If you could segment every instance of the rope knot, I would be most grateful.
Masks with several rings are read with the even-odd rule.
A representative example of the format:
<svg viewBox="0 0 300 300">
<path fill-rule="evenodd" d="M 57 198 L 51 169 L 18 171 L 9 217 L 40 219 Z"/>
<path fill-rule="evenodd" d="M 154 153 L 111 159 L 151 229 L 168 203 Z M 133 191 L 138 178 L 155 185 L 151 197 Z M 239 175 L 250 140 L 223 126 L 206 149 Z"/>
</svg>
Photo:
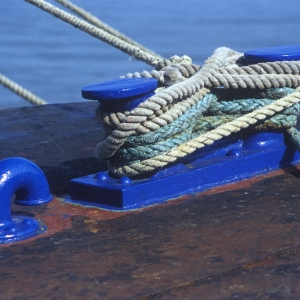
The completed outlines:
<svg viewBox="0 0 300 300">
<path fill-rule="evenodd" d="M 181 81 L 182 81 L 182 76 L 178 68 L 172 67 L 167 67 L 163 69 L 162 68 L 163 74 L 163 83 L 165 87 L 170 86 Z"/>
<path fill-rule="evenodd" d="M 175 55 L 171 57 L 170 56 L 170 60 L 172 64 L 192 64 L 192 60 L 189 56 L 185 55 L 184 55 L 180 57 L 176 55 Z"/>
<path fill-rule="evenodd" d="M 175 55 L 171 57 L 169 58 L 171 59 L 161 59 L 157 61 L 155 61 L 155 68 L 158 72 L 159 71 L 164 68 L 175 64 L 192 64 L 192 60 L 189 56 L 185 55 L 184 55 L 181 57 Z"/>
<path fill-rule="evenodd" d="M 160 81 L 162 87 L 157 90 L 155 95 L 140 104 L 132 111 L 122 113 L 116 112 L 99 111 L 98 118 L 105 127 L 108 134 L 107 138 L 96 146 L 95 154 L 99 159 L 109 158 L 109 170 L 117 176 L 127 176 L 132 177 L 153 171 L 179 161 L 198 150 L 244 129 L 249 128 L 253 130 L 281 130 L 290 136 L 300 151 L 300 136 L 294 129 L 300 109 L 300 90 L 293 90 L 300 85 L 300 61 L 263 63 L 247 65 L 242 58 L 242 54 L 225 47 L 220 47 L 206 61 L 202 67 L 192 64 L 188 57 L 173 56 L 168 60 L 159 60 L 154 71 L 130 74 L 130 77 L 153 77 Z"/>
</svg>

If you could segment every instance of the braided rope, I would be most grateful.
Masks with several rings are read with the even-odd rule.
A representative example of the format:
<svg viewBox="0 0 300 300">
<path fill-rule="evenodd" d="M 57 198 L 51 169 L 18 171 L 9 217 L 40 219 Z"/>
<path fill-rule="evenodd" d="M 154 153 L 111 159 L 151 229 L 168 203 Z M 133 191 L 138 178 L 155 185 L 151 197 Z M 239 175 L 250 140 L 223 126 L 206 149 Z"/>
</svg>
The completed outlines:
<svg viewBox="0 0 300 300">
<path fill-rule="evenodd" d="M 95 154 L 99 159 L 111 157 L 109 167 L 112 173 L 118 176 L 134 176 L 163 167 L 202 148 L 230 135 L 250 126 L 255 129 L 278 128 L 285 128 L 287 137 L 291 139 L 294 145 L 300 150 L 300 134 L 293 127 L 297 122 L 296 116 L 299 112 L 300 91 L 298 87 L 300 82 L 300 62 L 281 62 L 263 63 L 247 66 L 242 54 L 228 48 L 223 47 L 219 48 L 208 58 L 203 67 L 192 65 L 191 59 L 186 56 L 181 57 L 173 56 L 169 60 L 161 58 L 145 49 L 138 47 L 129 41 L 124 41 L 113 32 L 108 33 L 103 25 L 99 24 L 100 29 L 42 0 L 25 0 L 47 12 L 134 57 L 156 67 L 152 72 L 144 71 L 140 73 L 129 74 L 125 77 L 155 77 L 166 89 L 158 89 L 156 94 L 140 104 L 131 111 L 120 112 L 114 111 L 109 112 L 104 110 L 99 106 L 96 111 L 96 118 L 104 127 L 109 134 L 105 140 L 96 146 Z M 228 89 L 259 89 L 272 96 L 268 99 L 277 99 L 277 96 L 284 97 L 274 102 L 262 101 L 233 101 L 225 103 L 221 102 L 209 111 L 213 116 L 207 116 L 203 121 L 199 116 L 203 111 L 208 111 L 213 101 L 206 105 L 204 100 L 211 99 L 207 95 L 209 91 L 220 87 Z M 196 120 L 176 131 L 175 126 L 184 120 L 186 111 L 193 118 L 193 108 L 200 104 Z M 95 23 L 92 16 L 65 0 L 56 0 L 66 4 L 72 9 Z M 137 143 L 142 140 L 147 143 L 153 139 L 156 143 L 146 147 L 142 145 L 135 148 L 120 148 L 124 144 Z M 284 96 L 279 89 L 279 88 L 298 88 L 292 94 Z M 159 135 L 163 130 L 165 139 L 161 141 Z M 215 119 L 218 114 L 218 121 L 207 121 L 210 117 Z M 274 87 L 277 91 L 273 94 Z M 117 155 L 113 156 L 118 151 Z"/>
<path fill-rule="evenodd" d="M 217 97 L 213 94 L 207 94 L 203 100 L 197 103 L 174 122 L 163 127 L 156 131 L 139 136 L 133 136 L 127 139 L 122 147 L 111 159 L 112 164 L 119 167 L 138 160 L 147 159 L 163 153 L 192 139 L 227 122 L 232 121 L 244 114 L 274 102 L 268 99 L 251 99 L 217 102 Z M 296 126 L 297 119 L 300 109 L 300 104 L 298 103 L 271 118 L 256 126 L 252 129 L 259 130 L 264 130 L 268 129 L 277 130 L 287 129 L 292 126 Z M 280 90 L 274 89 L 267 94 L 276 95 L 289 94 L 294 91 L 293 89 L 285 88 Z M 218 114 L 214 114 L 217 110 Z M 206 115 L 201 117 L 202 114 Z"/>
<path fill-rule="evenodd" d="M 211 122 L 214 117 L 210 118 L 205 117 L 203 118 L 198 118 L 196 124 L 188 128 L 179 134 L 163 141 L 149 145 L 143 145 L 135 147 L 123 148 L 118 151 L 117 155 L 113 156 L 111 160 L 111 164 L 114 165 L 114 170 L 118 165 L 118 167 L 133 163 L 133 162 L 151 158 L 155 156 L 169 151 L 175 147 L 195 138 L 200 135 L 214 129 L 220 125 L 236 119 L 239 116 L 223 116 L 215 122 Z M 265 121 L 261 124 L 252 128 L 255 130 L 265 130 L 270 129 L 274 130 L 283 129 L 290 129 L 292 126 L 296 126 L 297 120 L 297 115 L 292 115 L 279 114 Z"/>
<path fill-rule="evenodd" d="M 102 159 L 110 156 L 120 148 L 127 138 L 134 134 L 144 133 L 145 131 L 156 130 L 175 120 L 193 105 L 197 102 L 203 99 L 203 97 L 210 91 L 206 89 L 201 89 L 200 91 L 178 103 L 174 104 L 172 108 L 159 116 L 155 116 L 155 111 L 158 111 L 167 104 L 167 101 L 160 101 L 154 102 L 148 101 L 149 99 L 142 103 L 125 117 L 123 122 L 115 123 L 116 129 L 112 131 L 110 135 L 96 146 L 95 152 L 96 158 Z M 147 120 L 142 123 L 139 118 L 142 116 L 147 117 Z M 154 118 L 149 118 L 149 113 L 152 113 L 150 117 L 154 116 Z"/>
<path fill-rule="evenodd" d="M 149 72 L 144 70 L 144 71 L 140 73 L 138 72 L 133 73 L 129 73 L 124 76 L 121 76 L 121 78 L 153 78 L 157 79 L 160 83 L 161 84 L 165 86 L 169 86 L 182 81 L 188 78 L 189 78 L 197 73 L 201 67 L 190 62 L 189 64 L 185 63 L 178 64 L 172 65 L 168 67 L 163 68 L 159 71 L 153 70 Z"/>
<path fill-rule="evenodd" d="M 213 88 L 223 86 L 227 88 L 249 88 L 253 89 L 256 88 L 263 89 L 273 87 L 298 87 L 300 80 L 300 76 L 292 74 L 264 74 L 267 70 L 274 72 L 278 67 L 279 63 L 273 63 L 259 64 L 259 68 L 252 66 L 248 70 L 255 70 L 263 74 L 259 75 L 244 75 L 243 70 L 241 75 L 235 75 L 239 71 L 235 71 L 234 75 L 230 74 L 220 74 L 218 70 L 229 70 L 232 65 L 232 70 L 236 70 L 237 62 L 242 57 L 240 53 L 228 48 L 221 47 L 217 49 L 211 57 L 207 60 L 205 64 L 196 74 L 185 80 L 175 84 L 159 92 L 142 103 L 138 107 L 119 119 L 117 114 L 111 116 L 107 112 L 107 117 L 114 125 L 110 124 L 110 134 L 107 139 L 96 146 L 95 155 L 100 159 L 112 156 L 128 137 L 134 134 L 145 133 L 148 129 L 152 131 L 157 129 L 165 125 L 167 121 L 156 115 L 156 112 L 161 113 L 164 108 L 171 111 L 173 103 L 187 103 L 182 99 L 190 99 L 206 87 Z M 291 63 L 284 62 L 280 69 L 287 69 L 287 72 L 297 73 L 297 67 L 293 67 Z M 180 104 L 176 108 L 184 111 L 187 109 Z M 140 117 L 146 117 L 147 119 L 141 126 Z M 154 119 L 148 117 L 155 115 Z M 246 71 L 248 68 L 242 66 Z M 177 118 L 175 114 L 174 120 Z"/>
<path fill-rule="evenodd" d="M 251 75 L 274 74 L 288 74 L 299 75 L 300 71 L 300 61 L 284 61 L 280 62 L 274 62 L 260 63 L 252 65 L 239 67 L 226 67 L 219 70 L 219 73 L 223 74 L 240 75 Z"/>
<path fill-rule="evenodd" d="M 228 101 L 217 102 L 217 98 L 214 94 L 209 94 L 200 102 L 196 104 L 189 110 L 175 121 L 154 132 L 149 133 L 139 136 L 133 136 L 127 139 L 121 149 L 112 157 L 111 162 L 115 165 L 119 166 L 134 162 L 136 160 L 143 160 L 168 151 L 177 146 L 211 130 L 221 125 L 237 118 L 244 114 L 273 103 L 274 101 L 267 99 L 263 99 L 259 100 L 255 99 Z M 287 129 L 297 125 L 297 116 L 300 111 L 300 104 L 298 103 L 286 109 L 260 124 L 252 128 L 255 130 L 264 130 L 268 129 L 277 130 Z M 216 107 L 220 110 L 218 115 L 209 116 Z M 227 109 L 231 105 L 233 109 Z M 236 103 L 240 109 L 237 109 Z"/>
<path fill-rule="evenodd" d="M 287 129 L 286 132 L 287 139 L 291 142 L 298 151 L 300 151 L 300 134 L 297 129 L 292 127 L 292 128 Z"/>
<path fill-rule="evenodd" d="M 48 103 L 35 95 L 21 86 L 16 83 L 8 78 L 1 74 L 0 75 L 0 83 L 4 86 L 20 96 L 29 102 L 35 105 L 43 105 Z"/>
<path fill-rule="evenodd" d="M 109 168 L 112 173 L 118 176 L 135 176 L 145 172 L 149 172 L 175 162 L 180 158 L 187 156 L 197 150 L 202 148 L 230 135 L 255 124 L 283 110 L 292 106 L 300 101 L 300 88 L 298 88 L 291 94 L 278 100 L 273 103 L 248 114 L 242 116 L 230 122 L 226 123 L 183 144 L 165 153 L 143 161 L 120 167 L 115 167 L 110 162 Z"/>
<path fill-rule="evenodd" d="M 209 109 L 210 105 L 216 102 L 217 98 L 214 94 L 208 94 L 201 100 L 197 102 L 186 112 L 173 122 L 170 123 L 158 129 L 158 130 L 141 135 L 133 136 L 129 137 L 124 143 L 124 147 L 125 146 L 148 145 L 157 143 L 180 133 L 187 130 L 203 113 Z"/>
<path fill-rule="evenodd" d="M 61 4 L 83 18 L 87 21 L 99 28 L 102 29 L 107 32 L 134 46 L 138 47 L 142 50 L 154 56 L 162 58 L 161 57 L 161 56 L 157 54 L 145 47 L 130 38 L 108 25 L 103 22 L 89 12 L 71 2 L 72 1 L 64 0 L 57 0 L 55 1 Z"/>
<path fill-rule="evenodd" d="M 96 38 L 100 39 L 101 41 L 105 42 L 127 54 L 152 66 L 159 70 L 167 66 L 178 63 L 185 63 L 188 61 L 192 60 L 186 56 L 181 57 L 175 56 L 171 57 L 170 60 L 161 58 L 153 55 L 113 35 L 109 33 L 104 30 L 92 25 L 85 21 L 80 19 L 77 17 L 43 0 L 24 0 L 49 13 L 65 22 L 74 26 Z"/>
</svg>

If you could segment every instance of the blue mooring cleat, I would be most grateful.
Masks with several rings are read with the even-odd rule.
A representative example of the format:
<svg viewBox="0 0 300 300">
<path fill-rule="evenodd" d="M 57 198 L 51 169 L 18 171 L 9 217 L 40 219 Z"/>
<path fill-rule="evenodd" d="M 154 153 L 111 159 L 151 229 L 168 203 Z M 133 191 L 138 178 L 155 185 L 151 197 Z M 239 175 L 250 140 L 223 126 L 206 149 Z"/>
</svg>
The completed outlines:
<svg viewBox="0 0 300 300">
<path fill-rule="evenodd" d="M 126 210 L 139 208 L 157 203 L 161 203 L 176 197 L 200 192 L 214 187 L 231 183 L 246 179 L 281 168 L 286 168 L 296 164 L 300 163 L 300 154 L 294 147 L 285 145 L 283 133 L 268 133 L 249 134 L 245 139 L 245 135 L 227 140 L 225 146 L 214 146 L 206 150 L 207 154 L 199 158 L 195 158 L 202 153 L 197 153 L 187 160 L 172 167 L 161 170 L 154 174 L 146 178 L 134 179 L 129 179 L 128 177 L 116 178 L 110 175 L 108 171 L 73 179 L 70 183 L 70 195 L 72 199 L 87 204 L 94 205 L 109 209 L 122 210 Z"/>
<path fill-rule="evenodd" d="M 166 201 L 184 195 L 200 192 L 217 186 L 235 182 L 272 171 L 281 168 L 286 168 L 300 163 L 300 154 L 292 144 L 287 145 L 285 139 L 283 130 L 256 133 L 250 130 L 246 130 L 229 138 L 224 138 L 220 142 L 196 151 L 178 163 L 168 168 L 161 169 L 154 173 L 148 174 L 148 177 L 128 178 L 129 177 L 115 178 L 108 171 L 71 180 L 70 191 L 71 201 L 98 206 L 109 209 L 122 210 L 134 209 L 149 205 Z M 133 78 L 126 78 L 89 86 L 82 89 L 83 98 L 95 99 L 108 108 L 116 107 L 124 111 L 132 109 L 152 95 L 157 86 L 157 80 L 153 79 Z M 243 56 L 249 64 L 261 62 L 267 62 L 300 59 L 300 45 L 294 46 L 283 46 L 259 49 L 246 52 Z"/>
<path fill-rule="evenodd" d="M 153 95 L 155 90 L 158 86 L 158 81 L 153 78 L 126 78 L 122 79 L 118 79 L 97 84 L 90 85 L 82 88 L 82 97 L 86 99 L 94 100 L 98 100 L 101 105 L 108 109 L 111 108 L 118 109 L 123 111 L 127 110 L 131 110 L 139 105 L 138 104 L 144 101 Z"/>
</svg>

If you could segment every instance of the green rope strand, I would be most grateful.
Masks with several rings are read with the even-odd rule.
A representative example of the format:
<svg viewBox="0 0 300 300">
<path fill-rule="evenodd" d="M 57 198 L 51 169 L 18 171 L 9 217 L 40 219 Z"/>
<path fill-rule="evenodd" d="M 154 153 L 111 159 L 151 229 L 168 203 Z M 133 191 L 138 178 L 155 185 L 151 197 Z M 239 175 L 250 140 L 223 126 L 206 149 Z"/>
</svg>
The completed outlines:
<svg viewBox="0 0 300 300">
<path fill-rule="evenodd" d="M 119 167 L 124 166 L 160 155 L 180 145 L 216 128 L 221 125 L 234 120 L 242 115 L 253 111 L 264 106 L 271 104 L 275 100 L 265 99 L 249 99 L 217 102 L 216 94 L 208 94 L 174 122 L 165 126 L 154 132 L 138 136 L 130 137 L 111 159 L 112 164 Z M 296 126 L 297 120 L 297 116 L 300 111 L 300 104 L 297 103 L 292 106 L 284 110 L 279 114 L 264 120 L 253 128 L 255 130 L 277 130 L 288 129 Z M 260 94 L 267 95 L 279 95 L 292 93 L 293 89 L 285 89 L 266 91 Z"/>
<path fill-rule="evenodd" d="M 299 152 L 300 150 L 300 134 L 296 128 L 292 127 L 292 128 L 287 129 L 286 133 L 287 139 Z"/>
<path fill-rule="evenodd" d="M 212 94 L 208 94 L 201 100 L 191 107 L 188 111 L 181 115 L 178 119 L 171 123 L 161 128 L 156 131 L 137 136 L 133 136 L 127 139 L 124 143 L 124 147 L 139 145 L 143 145 L 154 144 L 161 141 L 165 140 L 188 129 L 194 121 L 196 117 L 197 118 L 205 112 L 209 108 L 212 103 L 217 101 L 216 95 Z"/>
</svg>

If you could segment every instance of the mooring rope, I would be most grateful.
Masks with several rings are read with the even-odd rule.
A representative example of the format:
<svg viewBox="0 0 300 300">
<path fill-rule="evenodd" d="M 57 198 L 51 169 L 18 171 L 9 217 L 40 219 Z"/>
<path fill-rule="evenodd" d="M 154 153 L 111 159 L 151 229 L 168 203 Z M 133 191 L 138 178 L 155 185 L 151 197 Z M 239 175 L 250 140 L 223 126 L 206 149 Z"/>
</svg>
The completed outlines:
<svg viewBox="0 0 300 300">
<path fill-rule="evenodd" d="M 180 159 L 208 145 L 211 145 L 215 142 L 234 133 L 236 133 L 243 129 L 247 128 L 254 125 L 260 121 L 264 120 L 268 117 L 272 116 L 282 110 L 300 102 L 300 88 L 297 91 L 290 95 L 280 99 L 273 103 L 251 113 L 247 114 L 232 121 L 221 125 L 215 129 L 201 135 L 170 150 L 162 154 L 155 156 L 151 159 L 147 159 L 140 162 L 134 162 L 128 165 L 116 166 L 111 165 L 110 167 L 114 174 L 121 176 L 127 175 L 128 176 L 132 176 L 139 175 L 144 172 L 154 171 L 155 169 L 163 167 Z"/>
<path fill-rule="evenodd" d="M 111 40 L 113 44 L 114 46 L 119 47 L 117 45 L 121 44 L 120 47 L 127 53 L 131 53 L 132 51 L 137 54 L 140 50 L 142 53 L 139 57 L 144 57 L 151 58 L 151 61 L 155 61 L 155 57 L 158 59 L 157 66 L 162 65 L 160 66 L 170 65 L 174 62 L 186 61 L 185 58 L 169 61 L 162 58 L 157 54 L 135 42 L 116 30 L 115 30 L 106 24 L 102 22 L 97 18 L 79 7 L 70 2 L 66 0 L 55 0 L 64 5 L 78 14 L 85 18 L 90 22 L 103 29 L 103 33 L 107 32 L 110 34 L 102 34 L 104 40 Z M 42 5 L 39 7 L 49 12 L 53 11 L 53 14 L 63 19 L 67 20 L 68 18 L 71 19 L 70 23 L 76 27 L 85 28 L 90 34 L 98 37 L 101 33 L 97 30 L 93 35 L 93 28 L 88 26 L 83 22 L 78 22 L 81 20 L 73 16 L 66 13 L 52 5 L 44 1 L 36 1 L 26 0 L 26 1 L 36 5 Z M 26 100 L 35 105 L 43 105 L 48 103 L 40 98 L 36 96 L 31 92 L 20 86 L 20 85 L 1 74 L 0 75 L 0 83 L 4 86 L 17 94 Z M 115 36 L 115 40 L 110 39 L 110 37 Z M 120 43 L 123 39 L 124 43 Z M 132 45 L 131 49 L 128 45 Z M 137 58 L 138 56 L 132 55 Z"/>
<path fill-rule="evenodd" d="M 35 105 L 43 105 L 48 103 L 35 95 L 21 86 L 15 82 L 11 80 L 5 76 L 1 74 L 0 75 L 0 83 L 4 86 L 20 96 L 29 102 Z"/>
<path fill-rule="evenodd" d="M 67 23 L 72 25 L 77 28 L 105 42 L 127 54 L 152 66 L 156 68 L 154 69 L 160 70 L 165 67 L 175 64 L 186 63 L 190 63 L 191 59 L 186 56 L 181 57 L 175 56 L 169 59 L 164 59 L 151 54 L 145 51 L 138 47 L 134 46 L 111 34 L 102 29 L 90 24 L 87 22 L 43 0 L 24 0 L 49 13 Z"/>
<path fill-rule="evenodd" d="M 112 32 L 106 28 L 102 29 L 90 24 L 87 22 L 43 0 L 24 0 L 31 4 L 32 4 L 71 25 L 91 35 L 136 58 L 154 67 L 156 69 L 150 72 L 144 71 L 141 73 L 136 72 L 133 74 L 127 74 L 126 77 L 152 77 L 157 79 L 162 85 L 166 86 L 171 85 L 176 82 L 181 82 L 196 74 L 200 68 L 200 66 L 193 64 L 191 58 L 185 55 L 181 57 L 175 55 L 167 59 L 161 57 L 147 49 L 144 49 L 129 41 L 125 41 L 124 37 L 120 37 L 116 32 Z M 56 0 L 59 2 L 64 4 L 69 8 L 83 15 L 82 10 L 65 0 Z M 93 18 L 89 18 L 90 21 L 95 23 Z M 102 26 L 98 22 L 97 25 Z M 86 14 L 85 17 L 89 17 Z"/>
<path fill-rule="evenodd" d="M 109 159 L 109 169 L 115 175 L 132 177 L 151 172 L 186 158 L 194 152 L 247 128 L 254 130 L 284 130 L 286 137 L 300 151 L 300 135 L 295 128 L 300 109 L 300 61 L 290 61 L 263 63 L 247 65 L 242 53 L 224 47 L 218 48 L 202 67 L 192 64 L 192 60 L 187 56 L 179 57 L 175 55 L 169 59 L 163 59 L 129 43 L 116 36 L 86 22 L 42 0 L 25 0 L 47 12 L 134 57 L 154 67 L 154 71 L 135 72 L 124 77 L 153 77 L 159 81 L 160 86 L 155 95 L 146 100 L 130 111 L 107 111 L 100 104 L 96 111 L 96 118 L 103 126 L 107 133 L 107 137 L 95 147 L 95 156 L 100 159 Z M 224 98 L 224 90 L 230 95 L 229 99 Z M 246 94 L 254 96 L 247 99 Z"/>
<path fill-rule="evenodd" d="M 64 0 L 54 0 L 57 2 L 61 4 L 75 13 L 83 18 L 90 23 L 101 29 L 111 34 L 132 45 L 137 47 L 146 52 L 154 56 L 162 58 L 162 57 L 154 52 L 138 43 L 107 24 L 103 22 L 89 12 L 71 2 L 72 1 Z"/>
<path fill-rule="evenodd" d="M 131 111 L 106 111 L 100 105 L 96 111 L 97 118 L 103 125 L 108 134 L 105 140 L 96 145 L 95 154 L 100 159 L 109 158 L 109 167 L 111 172 L 118 176 L 136 176 L 147 172 L 151 172 L 187 157 L 195 151 L 249 127 L 255 130 L 284 130 L 289 137 L 299 148 L 298 135 L 292 128 L 296 127 L 297 116 L 300 110 L 300 93 L 298 87 L 300 83 L 300 61 L 292 61 L 261 63 L 247 66 L 241 53 L 223 47 L 217 49 L 200 70 L 189 78 L 179 81 L 173 77 L 174 84 L 158 92 Z"/>
</svg>

